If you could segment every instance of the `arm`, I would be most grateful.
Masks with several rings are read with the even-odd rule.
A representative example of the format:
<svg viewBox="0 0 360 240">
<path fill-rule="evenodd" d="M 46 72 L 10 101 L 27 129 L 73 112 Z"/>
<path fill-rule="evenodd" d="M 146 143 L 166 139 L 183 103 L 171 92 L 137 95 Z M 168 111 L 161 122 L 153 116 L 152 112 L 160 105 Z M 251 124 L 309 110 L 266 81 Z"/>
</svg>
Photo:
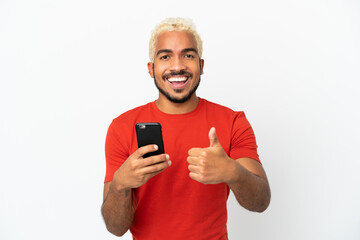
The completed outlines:
<svg viewBox="0 0 360 240">
<path fill-rule="evenodd" d="M 132 192 L 130 188 L 118 189 L 117 191 L 114 182 L 107 182 L 104 186 L 104 200 L 101 211 L 108 231 L 112 233 L 117 236 L 122 236 L 129 229 L 132 224 L 134 215 L 134 210 L 132 206 Z"/>
<path fill-rule="evenodd" d="M 132 188 L 136 188 L 141 186 L 147 182 L 152 177 L 158 174 L 167 168 L 171 163 L 168 155 L 164 154 L 154 156 L 146 158 L 142 158 L 143 155 L 149 152 L 157 150 L 157 146 L 149 145 L 140 148 L 133 153 L 121 166 L 114 174 L 112 181 L 104 184 L 104 199 L 101 211 L 108 231 L 117 236 L 122 236 L 131 227 L 134 216 L 134 210 L 132 204 Z"/>
<path fill-rule="evenodd" d="M 270 200 L 270 189 L 265 172 L 261 164 L 255 160 L 248 158 L 240 158 L 236 160 L 231 159 L 225 152 L 216 136 L 215 129 L 213 128 L 209 131 L 210 147 L 206 148 L 194 148 L 189 150 L 189 156 L 187 160 L 189 164 L 190 177 L 195 180 L 205 184 L 215 184 L 225 182 L 233 192 L 237 200 L 242 206 L 251 211 L 263 212 L 268 207 Z"/>
<path fill-rule="evenodd" d="M 251 211 L 262 212 L 266 210 L 270 202 L 271 193 L 267 178 L 264 170 L 261 164 L 257 161 L 253 159 L 249 158 L 240 158 L 235 161 L 231 159 L 234 165 L 233 169 L 233 174 L 228 174 L 233 177 L 226 182 L 234 194 L 238 202 L 245 208 Z"/>
</svg>

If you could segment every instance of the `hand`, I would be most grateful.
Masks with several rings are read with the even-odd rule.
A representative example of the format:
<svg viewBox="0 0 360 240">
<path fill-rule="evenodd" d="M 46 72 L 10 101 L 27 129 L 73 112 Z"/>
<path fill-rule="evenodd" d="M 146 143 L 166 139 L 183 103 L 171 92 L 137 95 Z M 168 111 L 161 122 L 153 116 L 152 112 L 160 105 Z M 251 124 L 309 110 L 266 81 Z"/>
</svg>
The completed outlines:
<svg viewBox="0 0 360 240">
<path fill-rule="evenodd" d="M 169 155 L 165 154 L 162 154 L 146 158 L 142 158 L 146 153 L 155 151 L 159 148 L 155 145 L 148 145 L 142 147 L 138 149 L 131 155 L 128 158 L 122 165 L 114 174 L 113 181 L 115 188 L 119 191 L 123 189 L 130 188 L 136 188 L 141 186 L 146 183 L 149 179 L 158 174 L 164 170 L 171 165 L 171 161 L 169 159 Z"/>
<path fill-rule="evenodd" d="M 209 132 L 210 147 L 206 148 L 193 148 L 189 150 L 187 161 L 189 164 L 188 168 L 190 172 L 189 177 L 201 183 L 208 184 L 215 184 L 224 182 L 228 182 L 232 179 L 232 174 L 236 168 L 236 162 L 229 157 L 224 150 L 219 141 L 216 134 L 214 126 Z"/>
</svg>

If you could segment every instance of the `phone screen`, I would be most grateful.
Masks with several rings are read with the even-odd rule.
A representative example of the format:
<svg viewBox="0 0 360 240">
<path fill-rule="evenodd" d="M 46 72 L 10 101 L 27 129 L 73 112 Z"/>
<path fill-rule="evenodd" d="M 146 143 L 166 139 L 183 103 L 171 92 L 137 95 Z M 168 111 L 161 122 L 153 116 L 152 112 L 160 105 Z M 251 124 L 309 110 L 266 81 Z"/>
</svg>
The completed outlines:
<svg viewBox="0 0 360 240">
<path fill-rule="evenodd" d="M 155 144 L 158 146 L 158 150 L 154 152 L 150 152 L 142 156 L 144 158 L 164 153 L 164 147 L 162 135 L 162 131 L 161 124 L 156 122 L 149 122 L 147 123 L 137 123 L 135 126 L 136 133 L 138 146 L 139 148 L 150 144 Z"/>
</svg>

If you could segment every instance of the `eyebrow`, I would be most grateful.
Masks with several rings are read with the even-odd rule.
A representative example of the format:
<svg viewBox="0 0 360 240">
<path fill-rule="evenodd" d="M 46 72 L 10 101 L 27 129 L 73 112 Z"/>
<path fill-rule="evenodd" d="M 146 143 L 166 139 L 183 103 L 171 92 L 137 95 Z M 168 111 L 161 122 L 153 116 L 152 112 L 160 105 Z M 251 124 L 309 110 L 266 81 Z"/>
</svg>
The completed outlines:
<svg viewBox="0 0 360 240">
<path fill-rule="evenodd" d="M 157 56 L 162 53 L 172 53 L 173 51 L 169 49 L 161 49 L 156 53 L 156 57 Z M 186 48 L 181 51 L 183 53 L 191 51 L 196 52 L 194 53 L 198 54 L 198 51 L 194 48 Z"/>
<path fill-rule="evenodd" d="M 162 53 L 169 53 L 173 52 L 169 49 L 163 49 L 159 50 L 156 54 L 156 56 L 157 56 Z"/>
<path fill-rule="evenodd" d="M 198 51 L 194 48 L 186 48 L 181 51 L 183 53 L 191 51 L 196 52 L 194 53 L 198 54 Z"/>
</svg>

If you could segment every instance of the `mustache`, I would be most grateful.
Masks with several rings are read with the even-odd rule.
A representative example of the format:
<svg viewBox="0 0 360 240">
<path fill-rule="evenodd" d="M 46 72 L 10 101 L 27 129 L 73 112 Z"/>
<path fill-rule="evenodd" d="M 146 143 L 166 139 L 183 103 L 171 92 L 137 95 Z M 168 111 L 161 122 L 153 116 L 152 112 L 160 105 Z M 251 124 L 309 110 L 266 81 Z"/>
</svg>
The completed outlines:
<svg viewBox="0 0 360 240">
<path fill-rule="evenodd" d="M 184 70 L 179 70 L 181 71 L 173 71 L 167 74 L 165 74 L 162 76 L 163 80 L 166 80 L 166 78 L 173 76 L 181 75 L 186 76 L 190 78 L 193 76 L 192 74 Z"/>
</svg>

